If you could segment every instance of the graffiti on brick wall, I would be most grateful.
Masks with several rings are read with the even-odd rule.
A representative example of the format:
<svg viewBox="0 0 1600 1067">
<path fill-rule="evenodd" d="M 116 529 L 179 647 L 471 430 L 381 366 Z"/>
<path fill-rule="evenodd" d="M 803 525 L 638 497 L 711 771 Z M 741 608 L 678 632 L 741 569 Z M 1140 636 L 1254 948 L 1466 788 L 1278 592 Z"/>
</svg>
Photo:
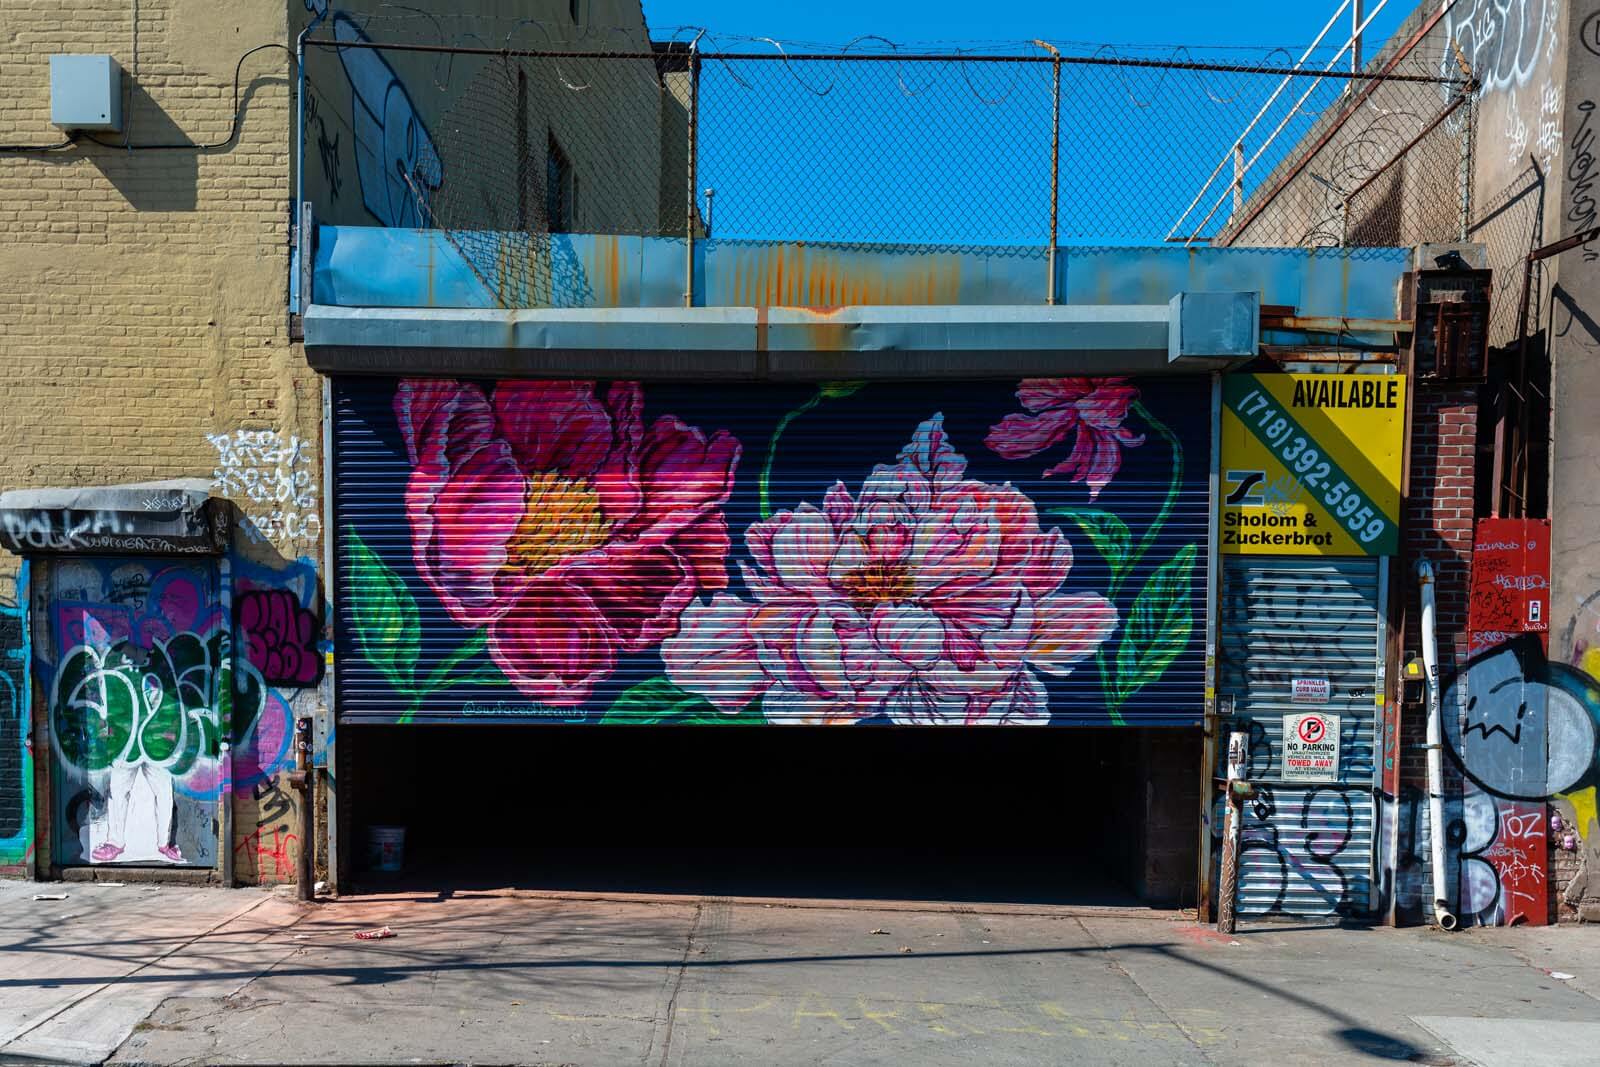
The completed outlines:
<svg viewBox="0 0 1600 1067">
<path fill-rule="evenodd" d="M 1552 803 L 1560 817 L 1561 829 L 1553 831 L 1558 846 L 1564 851 L 1579 853 L 1582 865 L 1564 893 L 1564 902 L 1573 905 L 1600 900 L 1600 813 L 1597 809 L 1600 775 L 1595 780 L 1552 798 Z M 1600 651 L 1600 591 L 1577 602 L 1560 636 L 1559 654 L 1572 668 L 1600 689 Z"/>
<path fill-rule="evenodd" d="M 294 724 L 298 717 L 312 712 L 308 704 L 323 673 L 322 606 L 316 564 L 309 558 L 287 561 L 274 557 L 254 558 L 248 553 L 236 553 L 232 560 L 235 626 L 244 658 L 268 686 L 268 699 L 254 727 L 243 735 L 232 751 L 235 810 L 234 862 L 236 878 L 243 883 L 293 881 L 297 873 L 300 796 L 289 784 L 288 775 L 295 763 Z"/>
<path fill-rule="evenodd" d="M 32 847 L 32 792 L 33 778 L 30 747 L 28 742 L 25 613 L 21 605 L 25 601 L 26 575 L 18 580 L 19 591 L 24 591 L 17 598 L 0 597 L 0 867 L 25 863 Z"/>
<path fill-rule="evenodd" d="M 336 48 L 351 93 L 349 115 L 356 166 L 364 207 L 384 226 L 414 228 L 431 225 L 431 199 L 444 180 L 443 167 L 438 150 L 401 78 L 377 50 L 351 47 Z M 344 44 L 366 43 L 371 39 L 348 13 L 333 12 L 330 22 L 331 37 Z M 325 127 L 318 125 L 324 140 L 317 145 L 326 169 L 329 154 L 337 161 L 337 143 L 325 144 Z M 306 10 L 320 17 L 329 14 L 328 0 L 304 0 Z M 329 173 L 329 187 L 337 194 L 337 165 Z"/>
<path fill-rule="evenodd" d="M 990 724 L 1196 720 L 1201 709 L 1203 588 L 1204 456 L 1191 457 L 1183 442 L 1203 439 L 1203 407 L 1185 403 L 1182 384 L 1071 378 L 959 387 L 844 384 L 712 391 L 615 383 L 507 381 L 493 385 L 439 380 L 352 384 L 343 398 L 383 457 L 354 440 L 340 454 L 342 485 L 371 478 L 362 496 L 390 506 L 355 510 L 339 541 L 349 597 L 339 616 L 348 622 L 344 698 L 451 718 L 496 714 L 605 722 Z"/>
<path fill-rule="evenodd" d="M 1547 658 L 1537 635 L 1523 635 L 1476 656 L 1447 688 L 1443 700 L 1446 749 L 1466 780 L 1458 826 L 1447 827 L 1452 848 L 1460 853 L 1461 913 L 1482 923 L 1507 922 L 1522 914 L 1531 921 L 1546 911 L 1547 802 L 1566 809 L 1585 835 L 1593 835 L 1593 799 L 1600 772 L 1600 686 L 1582 671 Z"/>
<path fill-rule="evenodd" d="M 321 532 L 315 464 L 315 450 L 311 442 L 273 429 L 241 430 L 206 435 L 218 458 L 213 475 L 213 490 L 234 501 L 245 518 L 240 530 L 257 543 L 303 542 L 317 539 Z"/>
<path fill-rule="evenodd" d="M 301 687 L 315 685 L 323 675 L 323 658 L 318 646 L 321 636 L 321 622 L 314 610 L 303 605 L 293 592 L 284 589 L 245 590 L 237 596 L 236 608 L 240 638 L 244 645 L 248 661 L 268 684 Z"/>
</svg>

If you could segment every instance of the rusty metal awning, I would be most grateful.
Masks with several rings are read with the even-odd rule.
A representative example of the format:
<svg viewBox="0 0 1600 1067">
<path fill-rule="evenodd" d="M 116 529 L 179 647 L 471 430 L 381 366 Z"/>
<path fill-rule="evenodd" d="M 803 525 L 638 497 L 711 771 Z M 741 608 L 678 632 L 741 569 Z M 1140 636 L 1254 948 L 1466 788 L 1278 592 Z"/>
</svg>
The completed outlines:
<svg viewBox="0 0 1600 1067">
<path fill-rule="evenodd" d="M 578 377 L 693 377 L 739 379 L 918 378 L 1035 375 L 1195 373 L 1224 368 L 1255 356 L 1259 340 L 1259 295 L 1252 292 L 1185 292 L 1164 304 L 1078 305 L 772 307 L 484 309 L 310 306 L 304 320 L 308 361 L 323 373 L 523 375 Z"/>
<path fill-rule="evenodd" d="M 210 482 L 204 479 L 175 479 L 107 486 L 14 490 L 0 493 L 0 547 L 17 554 L 220 554 L 226 550 L 228 539 L 228 513 L 226 501 L 211 496 Z"/>
</svg>

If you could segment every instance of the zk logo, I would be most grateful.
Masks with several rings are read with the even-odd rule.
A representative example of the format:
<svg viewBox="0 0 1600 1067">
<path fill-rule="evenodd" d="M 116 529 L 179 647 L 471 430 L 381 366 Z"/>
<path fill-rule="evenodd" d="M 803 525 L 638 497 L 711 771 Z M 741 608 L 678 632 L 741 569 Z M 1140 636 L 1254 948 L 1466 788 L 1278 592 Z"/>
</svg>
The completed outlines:
<svg viewBox="0 0 1600 1067">
<path fill-rule="evenodd" d="M 1225 501 L 1228 506 L 1259 507 L 1264 505 L 1265 472 L 1260 470 L 1229 470 L 1224 474 L 1229 487 Z"/>
</svg>

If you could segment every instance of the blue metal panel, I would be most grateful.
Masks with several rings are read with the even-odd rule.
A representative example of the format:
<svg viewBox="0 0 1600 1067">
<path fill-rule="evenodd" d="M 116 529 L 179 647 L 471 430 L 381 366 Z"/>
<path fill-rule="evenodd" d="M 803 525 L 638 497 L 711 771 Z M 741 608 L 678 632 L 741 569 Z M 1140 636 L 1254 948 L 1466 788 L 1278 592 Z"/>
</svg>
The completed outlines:
<svg viewBox="0 0 1600 1067">
<path fill-rule="evenodd" d="M 1210 423 L 1205 378 L 764 384 L 336 379 L 334 420 L 338 714 L 348 722 L 521 721 L 751 723 L 839 720 L 889 724 L 1197 725 L 1203 715 Z"/>
<path fill-rule="evenodd" d="M 576 235 L 450 235 L 437 231 L 322 226 L 316 259 L 315 292 L 319 303 L 353 307 L 681 307 L 683 302 L 684 247 L 682 239 Z M 862 249 L 753 241 L 703 241 L 695 243 L 696 303 L 706 306 L 834 307 L 848 305 L 1044 305 L 1049 261 L 1044 249 L 904 247 Z M 1302 315 L 1384 318 L 1393 315 L 1395 287 L 1410 258 L 1405 249 L 1063 248 L 1058 251 L 1058 297 L 1064 305 L 1164 304 L 1181 291 L 1259 292 L 1263 303 L 1295 306 Z"/>
</svg>

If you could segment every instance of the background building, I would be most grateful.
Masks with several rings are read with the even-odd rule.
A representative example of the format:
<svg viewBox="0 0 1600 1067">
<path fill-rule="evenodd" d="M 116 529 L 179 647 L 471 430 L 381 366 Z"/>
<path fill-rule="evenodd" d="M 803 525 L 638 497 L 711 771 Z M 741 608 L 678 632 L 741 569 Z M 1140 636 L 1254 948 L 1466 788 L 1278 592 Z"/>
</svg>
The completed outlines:
<svg viewBox="0 0 1600 1067">
<path fill-rule="evenodd" d="M 232 882 L 294 879 L 302 854 L 339 889 L 363 874 L 369 833 L 403 825 L 419 879 L 540 877 L 672 879 L 711 863 L 761 876 L 817 861 L 886 873 L 888 845 L 912 855 L 911 892 L 1003 894 L 1002 879 L 951 890 L 952 874 L 1048 869 L 1068 898 L 1119 883 L 1148 901 L 1213 903 L 1220 736 L 1241 728 L 1250 740 L 1243 912 L 1424 921 L 1431 899 L 1415 564 L 1436 567 L 1449 776 L 1447 901 L 1471 922 L 1564 918 L 1589 903 L 1599 691 L 1589 679 L 1585 532 L 1580 469 L 1589 430 L 1551 398 L 1581 395 L 1584 313 L 1592 26 L 1555 4 L 1426 6 L 1364 69 L 1260 67 L 1032 49 L 978 60 L 855 46 L 848 55 L 746 52 L 700 40 L 652 41 L 637 4 L 289 5 L 274 14 L 168 0 L 82 19 L 27 11 L 3 51 L 0 166 L 9 396 L 0 526 L 18 596 L 0 612 L 0 867 L 41 877 L 143 866 Z M 121 126 L 68 136 L 51 123 L 50 55 L 114 56 Z M 1306 715 L 1338 742 L 1324 768 L 1290 764 Z M 608 875 L 556 863 L 561 846 L 614 848 Z M 315 801 L 290 785 L 301 725 Z"/>
</svg>

